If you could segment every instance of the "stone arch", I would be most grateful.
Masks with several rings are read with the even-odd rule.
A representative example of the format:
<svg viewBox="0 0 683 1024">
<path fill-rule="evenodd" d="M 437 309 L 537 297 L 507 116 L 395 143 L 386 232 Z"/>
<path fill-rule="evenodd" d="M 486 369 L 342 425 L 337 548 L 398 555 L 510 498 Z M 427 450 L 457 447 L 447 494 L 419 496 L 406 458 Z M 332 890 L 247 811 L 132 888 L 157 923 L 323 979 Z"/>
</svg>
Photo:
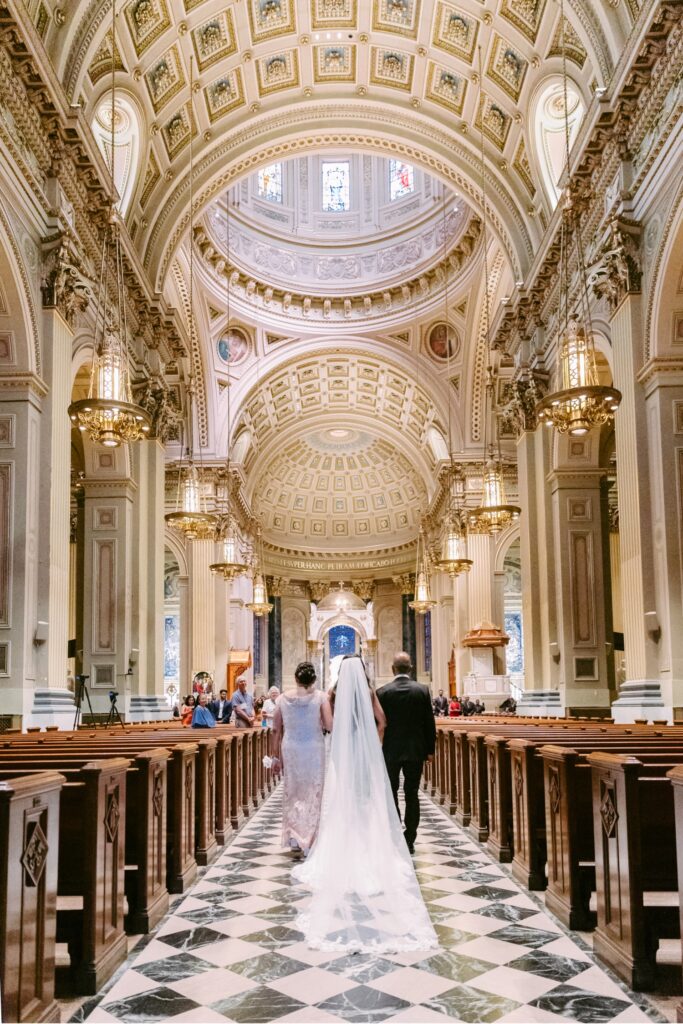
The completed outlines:
<svg viewBox="0 0 683 1024">
<path fill-rule="evenodd" d="M 12 373 L 26 372 L 42 375 L 42 357 L 35 302 L 30 283 L 31 276 L 17 242 L 17 232 L 1 202 L 0 205 L 0 332 L 4 338 L 0 351 L 0 372 L 4 369 Z M 27 237 L 26 245 L 33 245 Z"/>
<path fill-rule="evenodd" d="M 675 346 L 683 344 L 683 188 L 681 188 L 674 201 L 668 221 L 665 227 L 657 254 L 649 292 L 650 296 L 645 321 L 645 344 L 644 359 L 679 355 Z"/>
</svg>

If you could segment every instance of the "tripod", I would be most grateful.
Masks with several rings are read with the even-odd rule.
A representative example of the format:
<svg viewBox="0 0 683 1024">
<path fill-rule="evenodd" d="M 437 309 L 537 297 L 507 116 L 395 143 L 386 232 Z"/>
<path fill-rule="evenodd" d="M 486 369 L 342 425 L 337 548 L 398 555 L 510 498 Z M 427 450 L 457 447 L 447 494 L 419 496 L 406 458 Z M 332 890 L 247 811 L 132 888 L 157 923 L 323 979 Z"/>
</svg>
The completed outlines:
<svg viewBox="0 0 683 1024">
<path fill-rule="evenodd" d="M 123 728 L 126 729 L 117 706 L 116 695 L 112 696 L 110 694 L 110 710 L 109 715 L 105 723 L 105 728 L 113 725 L 117 723 Z"/>
<path fill-rule="evenodd" d="M 86 682 L 89 677 L 88 675 L 76 675 L 75 699 L 76 707 L 73 728 L 74 731 L 78 729 L 80 723 L 83 699 L 85 698 L 91 716 L 94 720 L 94 714 Z"/>
</svg>

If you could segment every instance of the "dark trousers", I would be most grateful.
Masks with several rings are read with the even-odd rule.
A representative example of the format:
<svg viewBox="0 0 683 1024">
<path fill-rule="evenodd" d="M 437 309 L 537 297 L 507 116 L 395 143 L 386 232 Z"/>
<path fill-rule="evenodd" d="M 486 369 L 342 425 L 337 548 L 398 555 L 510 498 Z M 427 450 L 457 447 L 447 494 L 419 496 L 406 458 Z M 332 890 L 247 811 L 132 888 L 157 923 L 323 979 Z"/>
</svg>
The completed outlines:
<svg viewBox="0 0 683 1024">
<path fill-rule="evenodd" d="M 400 818 L 398 798 L 400 772 L 403 771 L 403 789 L 405 801 L 404 826 L 404 832 L 406 841 L 410 847 L 414 844 L 420 819 L 419 789 L 423 766 L 423 761 L 406 761 L 386 760 L 386 766 L 396 806 Z"/>
</svg>

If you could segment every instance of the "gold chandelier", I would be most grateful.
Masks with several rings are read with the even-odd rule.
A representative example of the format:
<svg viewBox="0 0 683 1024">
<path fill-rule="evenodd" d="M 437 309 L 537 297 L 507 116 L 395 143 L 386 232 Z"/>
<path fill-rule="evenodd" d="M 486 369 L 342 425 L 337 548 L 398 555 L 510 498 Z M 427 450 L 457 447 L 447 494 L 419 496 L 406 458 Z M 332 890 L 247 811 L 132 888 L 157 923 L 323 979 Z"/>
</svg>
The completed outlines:
<svg viewBox="0 0 683 1024">
<path fill-rule="evenodd" d="M 440 557 L 436 564 L 439 570 L 446 573 L 453 579 L 462 574 L 470 571 L 473 561 L 467 557 L 467 518 L 461 502 L 460 486 L 461 478 L 457 473 L 451 459 L 449 470 L 449 505 L 444 524 L 442 535 Z"/>
<path fill-rule="evenodd" d="M 193 382 L 191 378 L 187 390 L 188 446 L 181 456 L 178 474 L 178 484 L 175 511 L 165 514 L 166 523 L 188 540 L 211 540 L 215 535 L 217 524 L 217 517 L 208 511 L 202 485 L 202 476 L 193 460 L 192 431 L 193 416 L 192 412 Z"/>
<path fill-rule="evenodd" d="M 95 334 L 88 397 L 71 403 L 68 414 L 74 426 L 89 435 L 92 441 L 105 447 L 114 448 L 126 443 L 141 440 L 150 434 L 151 422 L 149 414 L 133 400 L 130 382 L 127 346 L 128 333 L 126 317 L 126 303 L 120 233 L 120 219 L 116 206 L 114 129 L 115 125 L 115 3 L 112 8 L 111 142 L 110 173 L 111 208 L 103 240 L 98 293 L 95 315 Z M 110 293 L 110 276 L 113 271 L 115 279 L 115 294 Z"/>
<path fill-rule="evenodd" d="M 429 569 L 429 560 L 424 539 L 424 534 L 422 524 L 419 531 L 416 553 L 416 566 L 414 599 L 408 603 L 408 607 L 420 615 L 425 615 L 437 602 L 431 598 L 430 576 Z"/>
<path fill-rule="evenodd" d="M 494 415 L 494 374 L 489 361 L 484 402 L 484 456 L 481 504 L 469 512 L 469 528 L 475 534 L 496 534 L 514 523 L 519 517 L 521 509 L 507 502 L 505 491 L 502 456 L 500 445 L 498 417 L 495 417 L 495 438 L 497 450 L 487 443 L 490 421 Z M 487 353 L 491 361 L 490 314 L 490 300 L 491 294 L 488 263 L 487 238 L 487 204 L 483 122 L 483 97 L 480 51 L 479 55 L 480 71 L 480 84 L 479 88 L 480 102 L 479 116 L 480 124 L 480 141 L 481 191 L 484 261 L 484 335 Z"/>
<path fill-rule="evenodd" d="M 581 435 L 612 420 L 621 400 L 621 394 L 617 389 L 600 384 L 596 366 L 596 359 L 580 221 L 572 196 L 572 180 L 570 167 L 569 118 L 565 40 L 564 4 L 561 0 L 560 22 L 563 71 L 564 127 L 566 185 L 562 210 L 560 245 L 560 294 L 558 315 L 559 338 L 557 374 L 558 389 L 539 402 L 536 407 L 538 422 L 557 429 L 561 434 Z M 579 313 L 571 309 L 569 251 L 572 234 L 575 240 L 579 282 Z"/>
<path fill-rule="evenodd" d="M 269 602 L 264 572 L 263 546 L 262 533 L 259 525 L 257 532 L 253 584 L 253 594 L 252 601 L 246 604 L 247 609 L 251 611 L 256 617 L 262 617 L 267 615 L 273 610 L 273 604 Z"/>
<path fill-rule="evenodd" d="M 219 529 L 219 542 L 221 546 L 221 553 L 218 561 L 210 565 L 210 571 L 216 575 L 222 575 L 225 580 L 229 581 L 245 573 L 248 565 L 241 558 L 239 536 L 232 512 L 231 501 L 231 427 L 231 393 L 232 381 L 229 379 L 227 391 L 227 432 L 226 464 L 227 476 L 226 509 L 221 518 Z M 228 345 L 230 341 L 229 325 L 230 321 L 229 276 L 226 273 L 226 322 L 228 326 Z M 229 192 L 226 198 L 226 259 L 229 259 Z"/>
</svg>

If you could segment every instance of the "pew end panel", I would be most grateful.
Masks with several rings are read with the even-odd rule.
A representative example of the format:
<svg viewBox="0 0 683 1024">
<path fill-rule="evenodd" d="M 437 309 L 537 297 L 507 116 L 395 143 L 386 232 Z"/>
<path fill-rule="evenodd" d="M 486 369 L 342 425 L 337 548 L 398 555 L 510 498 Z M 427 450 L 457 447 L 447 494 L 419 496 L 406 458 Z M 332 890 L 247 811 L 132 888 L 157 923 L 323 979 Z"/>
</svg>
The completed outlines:
<svg viewBox="0 0 683 1024">
<path fill-rule="evenodd" d="M 50 771 L 0 782 L 0 872 L 0 987 L 2 1020 L 22 1022 L 28 1021 L 47 1022 L 60 1021 L 59 1007 L 55 999 L 56 902 L 57 898 L 60 798 L 65 779 L 59 773 Z"/>
<path fill-rule="evenodd" d="M 148 934 L 168 911 L 169 901 L 166 873 L 167 869 L 168 762 L 170 754 L 166 748 L 157 748 L 139 753 L 135 758 L 136 771 L 128 773 L 127 804 L 128 820 L 136 820 L 138 828 L 126 828 L 126 893 L 130 909 L 125 922 L 127 934 Z"/>
<path fill-rule="evenodd" d="M 508 742 L 510 757 L 514 852 L 512 862 L 512 872 L 515 878 L 531 891 L 542 891 L 546 889 L 547 883 L 545 872 L 546 853 L 543 798 L 542 788 L 535 784 L 535 767 L 534 760 L 536 744 L 529 740 L 511 738 Z"/>
<path fill-rule="evenodd" d="M 488 766 L 488 838 L 486 842 L 487 848 L 499 862 L 508 863 L 512 860 L 513 844 L 510 762 L 506 738 L 501 736 L 492 735 L 485 737 L 485 743 Z"/>
</svg>

